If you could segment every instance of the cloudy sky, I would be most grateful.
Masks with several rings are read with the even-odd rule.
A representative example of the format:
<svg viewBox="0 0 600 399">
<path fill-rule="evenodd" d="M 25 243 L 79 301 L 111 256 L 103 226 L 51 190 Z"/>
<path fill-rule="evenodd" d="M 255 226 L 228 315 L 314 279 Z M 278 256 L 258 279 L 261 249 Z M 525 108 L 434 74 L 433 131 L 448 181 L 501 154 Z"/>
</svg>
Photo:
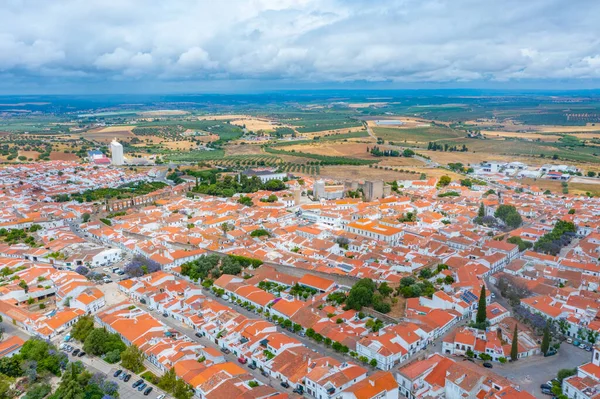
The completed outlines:
<svg viewBox="0 0 600 399">
<path fill-rule="evenodd" d="M 89 0 L 2 0 L 0 11 L 0 93 L 117 92 L 216 92 L 255 91 L 294 88 L 324 88 L 511 87 L 600 88 L 600 1 L 593 0 Z"/>
</svg>

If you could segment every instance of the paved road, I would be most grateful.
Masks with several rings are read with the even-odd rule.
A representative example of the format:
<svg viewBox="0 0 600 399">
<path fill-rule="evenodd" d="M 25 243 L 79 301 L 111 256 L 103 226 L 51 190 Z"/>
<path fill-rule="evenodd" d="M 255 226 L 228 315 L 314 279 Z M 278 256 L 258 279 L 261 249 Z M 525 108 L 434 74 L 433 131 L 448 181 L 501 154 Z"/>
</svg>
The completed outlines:
<svg viewBox="0 0 600 399">
<path fill-rule="evenodd" d="M 121 398 L 155 398 L 164 392 L 154 385 L 147 383 L 148 385 L 153 387 L 153 391 L 147 396 L 143 395 L 143 391 L 139 391 L 131 386 L 136 381 L 141 378 L 140 376 L 133 374 L 130 380 L 126 382 L 117 378 L 113 377 L 115 371 L 120 368 L 109 364 L 98 358 L 94 357 L 85 356 L 81 358 L 76 358 L 69 354 L 68 355 L 70 361 L 80 360 L 88 370 L 95 372 L 104 374 L 107 376 L 107 380 L 116 382 L 119 387 L 119 393 Z M 79 347 L 80 345 L 75 344 L 74 347 Z"/>
<path fill-rule="evenodd" d="M 185 335 L 194 341 L 199 343 L 207 347 L 211 347 L 220 350 L 220 347 L 211 340 L 205 337 L 197 337 L 195 334 L 195 330 L 188 326 L 172 318 L 168 318 L 162 317 L 155 311 L 150 310 L 147 306 L 137 302 L 137 306 L 138 306 L 150 313 L 167 325 Z M 286 391 L 291 394 L 292 389 L 285 389 L 279 385 L 279 380 L 272 378 L 263 376 L 258 369 L 254 370 L 247 368 L 247 366 L 240 366 L 245 368 L 254 378 L 264 384 L 272 386 L 281 391 Z M 228 354 L 223 354 L 226 360 L 232 362 L 237 363 L 237 356 L 232 353 Z"/>
<path fill-rule="evenodd" d="M 27 340 L 31 338 L 31 334 L 28 333 L 9 322 L 4 321 L 0 323 L 0 328 L 2 328 L 4 332 L 4 336 L 3 340 L 4 340 L 12 336 L 17 336 L 23 339 L 23 340 Z"/>
<path fill-rule="evenodd" d="M 540 385 L 556 377 L 557 373 L 560 369 L 566 369 L 575 368 L 580 365 L 590 361 L 592 357 L 592 353 L 575 347 L 565 342 L 561 346 L 557 355 L 549 357 L 534 356 L 528 359 L 522 359 L 513 363 L 508 363 L 503 365 L 494 363 L 494 371 L 499 374 L 510 379 L 520 385 L 521 389 L 533 394 L 538 398 L 549 398 L 541 393 Z"/>
<path fill-rule="evenodd" d="M 353 359 L 349 356 L 345 356 L 335 351 L 304 336 L 302 336 L 293 332 L 277 326 L 277 331 L 294 337 L 306 346 L 323 355 L 331 357 L 341 362 L 346 362 Z M 256 314 L 233 302 L 233 303 L 216 296 L 211 292 L 204 289 L 205 295 L 210 296 L 216 301 L 224 305 L 234 309 L 245 316 L 252 319 L 260 319 L 261 317 Z M 368 368 L 371 366 L 365 366 Z"/>
</svg>

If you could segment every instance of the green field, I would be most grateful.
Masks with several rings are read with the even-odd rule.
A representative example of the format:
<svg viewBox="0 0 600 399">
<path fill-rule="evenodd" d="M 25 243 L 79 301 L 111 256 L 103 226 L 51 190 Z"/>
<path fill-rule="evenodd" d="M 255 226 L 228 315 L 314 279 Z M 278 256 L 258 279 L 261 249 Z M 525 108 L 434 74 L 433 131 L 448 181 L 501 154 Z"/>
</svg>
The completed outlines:
<svg viewBox="0 0 600 399">
<path fill-rule="evenodd" d="M 435 125 L 437 126 L 410 128 L 402 129 L 398 128 L 378 127 L 374 127 L 373 130 L 374 134 L 385 141 L 400 142 L 406 141 L 410 142 L 427 143 L 431 141 L 464 137 L 464 133 L 451 129 L 445 126 Z"/>
<path fill-rule="evenodd" d="M 503 140 L 483 140 L 464 138 L 449 140 L 441 140 L 436 143 L 443 145 L 447 143 L 451 146 L 459 146 L 466 145 L 470 152 L 485 153 L 503 155 L 542 156 L 552 159 L 553 155 L 558 155 L 559 159 L 597 163 L 600 163 L 600 148 L 591 146 L 567 147 L 559 143 L 548 143 L 515 139 Z M 419 146 L 425 148 L 426 144 Z"/>
<path fill-rule="evenodd" d="M 182 162 L 196 162 L 212 160 L 222 159 L 225 154 L 224 150 L 218 149 L 211 151 L 194 151 L 183 153 L 172 153 L 168 155 L 165 155 L 164 159 L 167 161 Z"/>
<path fill-rule="evenodd" d="M 157 134 L 161 129 L 157 128 L 165 127 L 180 126 L 185 130 L 186 129 L 202 131 L 216 134 L 220 137 L 218 144 L 223 144 L 228 141 L 235 140 L 243 136 L 243 130 L 241 127 L 228 123 L 229 121 L 224 120 L 214 121 L 208 120 L 196 121 L 174 120 L 169 121 L 164 121 L 141 123 L 136 125 L 136 129 L 139 133 L 141 131 L 152 132 L 151 128 L 156 128 Z"/>
<path fill-rule="evenodd" d="M 351 110 L 322 110 L 277 113 L 272 113 L 268 116 L 278 120 L 283 123 L 294 126 L 299 133 L 311 133 L 329 130 L 334 130 L 361 126 L 362 122 L 354 118 L 358 114 Z"/>
<path fill-rule="evenodd" d="M 369 137 L 368 131 L 355 131 L 357 132 L 352 132 L 340 134 L 334 134 L 321 136 L 316 139 L 307 140 L 287 141 L 281 141 L 270 145 L 271 147 L 282 146 L 287 146 L 313 143 L 329 141 L 346 140 L 356 138 L 362 138 Z"/>
<path fill-rule="evenodd" d="M 269 153 L 274 154 L 287 155 L 311 159 L 319 161 L 320 165 L 368 165 L 380 162 L 378 160 L 368 160 L 352 158 L 333 156 L 328 156 L 309 153 L 302 152 L 293 150 L 291 151 L 279 150 L 274 148 L 266 147 L 265 146 L 264 150 Z"/>
</svg>

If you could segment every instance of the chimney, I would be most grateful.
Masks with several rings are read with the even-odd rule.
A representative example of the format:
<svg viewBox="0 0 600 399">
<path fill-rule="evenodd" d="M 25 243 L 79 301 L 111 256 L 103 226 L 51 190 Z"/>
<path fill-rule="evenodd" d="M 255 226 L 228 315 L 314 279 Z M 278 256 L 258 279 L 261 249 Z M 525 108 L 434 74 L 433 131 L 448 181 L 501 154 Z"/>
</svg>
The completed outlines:
<svg viewBox="0 0 600 399">
<path fill-rule="evenodd" d="M 370 384 L 370 385 L 374 387 L 375 385 L 374 381 L 370 379 L 368 380 Z"/>
</svg>

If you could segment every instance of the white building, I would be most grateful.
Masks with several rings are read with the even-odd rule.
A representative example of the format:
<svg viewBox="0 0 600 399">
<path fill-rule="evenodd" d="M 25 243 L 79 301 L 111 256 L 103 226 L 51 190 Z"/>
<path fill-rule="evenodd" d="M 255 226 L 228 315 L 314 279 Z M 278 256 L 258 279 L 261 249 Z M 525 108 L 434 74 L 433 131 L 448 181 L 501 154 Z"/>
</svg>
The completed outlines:
<svg viewBox="0 0 600 399">
<path fill-rule="evenodd" d="M 242 174 L 250 178 L 255 176 L 259 178 L 263 184 L 271 180 L 282 180 L 287 177 L 287 173 L 280 173 L 272 169 L 249 169 L 242 172 Z"/>
<path fill-rule="evenodd" d="M 120 143 L 116 141 L 116 137 L 111 143 L 110 148 L 111 146 L 111 150 L 112 164 L 115 165 L 123 165 L 124 163 L 123 147 Z"/>
</svg>

